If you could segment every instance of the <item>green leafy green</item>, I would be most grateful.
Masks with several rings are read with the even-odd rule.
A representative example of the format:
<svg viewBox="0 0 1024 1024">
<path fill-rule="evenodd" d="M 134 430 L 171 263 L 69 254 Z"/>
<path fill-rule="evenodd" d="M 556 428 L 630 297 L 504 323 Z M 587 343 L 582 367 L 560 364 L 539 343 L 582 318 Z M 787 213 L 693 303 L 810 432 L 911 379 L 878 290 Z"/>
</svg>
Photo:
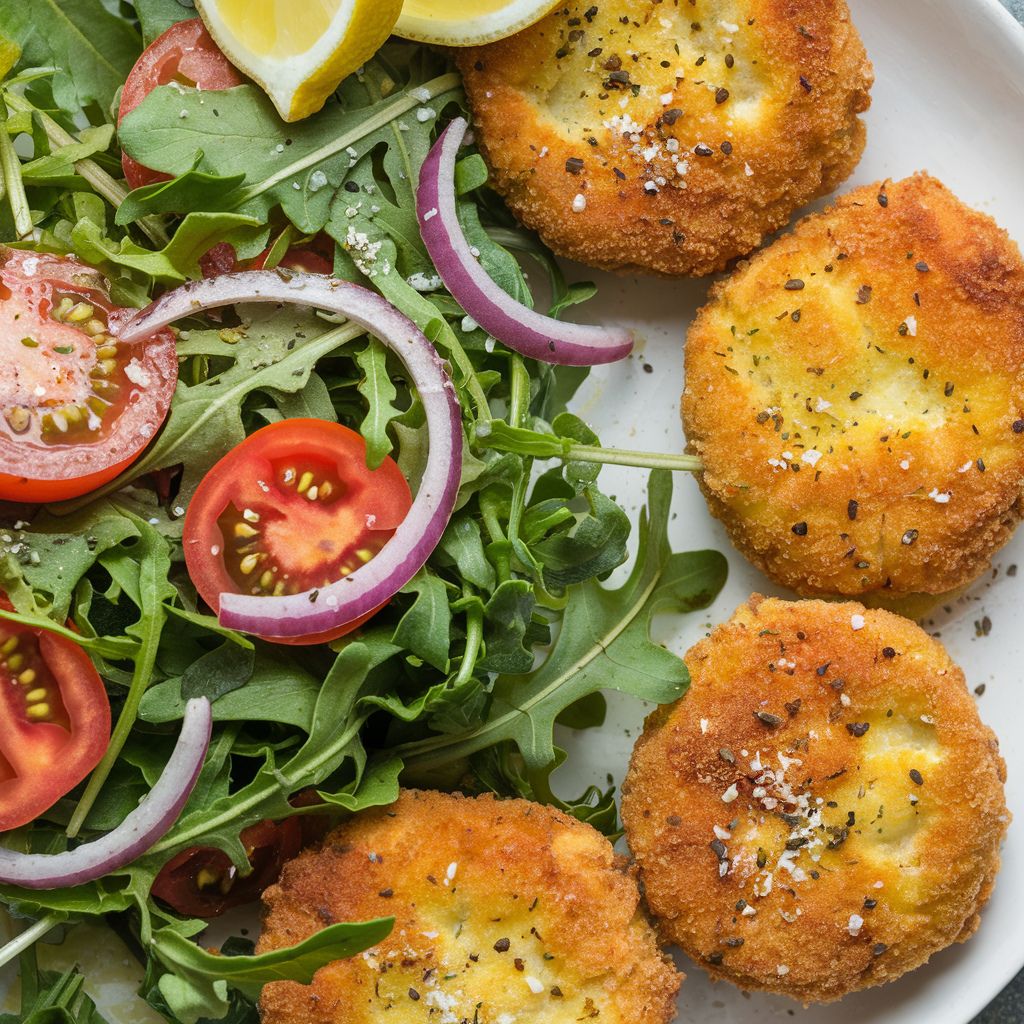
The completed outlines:
<svg viewBox="0 0 1024 1024">
<path fill-rule="evenodd" d="M 18 68 L 53 68 L 52 85 L 54 99 L 61 108 L 73 112 L 94 106 L 105 112 L 111 108 L 116 92 L 123 84 L 142 48 L 140 36 L 127 21 L 111 13 L 100 0 L 8 0 L 0 0 L 0 21 L 6 35 L 22 49 Z"/>
</svg>

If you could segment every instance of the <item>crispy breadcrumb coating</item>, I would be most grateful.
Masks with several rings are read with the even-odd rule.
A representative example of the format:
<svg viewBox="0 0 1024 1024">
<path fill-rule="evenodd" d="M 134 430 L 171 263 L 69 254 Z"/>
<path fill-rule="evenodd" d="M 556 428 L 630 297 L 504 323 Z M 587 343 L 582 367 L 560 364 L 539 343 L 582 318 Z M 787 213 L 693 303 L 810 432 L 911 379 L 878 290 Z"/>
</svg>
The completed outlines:
<svg viewBox="0 0 1024 1024">
<path fill-rule="evenodd" d="M 912 594 L 939 594 L 961 587 L 983 572 L 1020 521 L 1024 483 L 1024 268 L 1019 249 L 989 217 L 968 209 L 937 180 L 920 175 L 857 189 L 823 213 L 810 217 L 715 287 L 688 333 L 682 413 L 689 447 L 705 461 L 700 483 L 713 514 L 723 521 L 738 549 L 776 581 L 806 595 L 844 594 L 889 604 Z"/>
<path fill-rule="evenodd" d="M 569 2 L 516 36 L 455 54 L 472 107 L 477 140 L 491 170 L 491 181 L 520 220 L 538 233 L 556 253 L 605 269 L 678 275 L 706 275 L 756 247 L 764 235 L 783 226 L 797 207 L 836 188 L 852 172 L 864 148 L 866 128 L 857 115 L 867 109 L 873 74 L 844 0 L 619 0 L 593 3 Z"/>
<path fill-rule="evenodd" d="M 388 939 L 361 955 L 321 968 L 309 987 L 283 981 L 265 986 L 260 1004 L 263 1024 L 407 1024 L 461 1024 L 564 1024 L 592 1018 L 610 1024 L 664 1024 L 675 1016 L 675 997 L 682 978 L 656 945 L 654 934 L 642 912 L 634 876 L 604 837 L 591 827 L 549 807 L 523 801 L 406 790 L 395 804 L 363 813 L 330 833 L 320 849 L 305 852 L 285 867 L 279 884 L 265 892 L 266 920 L 258 949 L 263 951 L 294 943 L 331 923 L 395 916 L 395 927 Z"/>
<path fill-rule="evenodd" d="M 664 938 L 678 944 L 712 974 L 746 988 L 776 991 L 807 1002 L 836 1000 L 847 993 L 893 980 L 976 930 L 999 865 L 999 847 L 1009 820 L 1003 792 L 1005 769 L 994 734 L 981 723 L 961 672 L 939 643 L 906 618 L 855 603 L 786 602 L 756 596 L 685 656 L 693 679 L 688 696 L 651 714 L 635 749 L 623 793 L 623 817 L 648 900 Z"/>
</svg>

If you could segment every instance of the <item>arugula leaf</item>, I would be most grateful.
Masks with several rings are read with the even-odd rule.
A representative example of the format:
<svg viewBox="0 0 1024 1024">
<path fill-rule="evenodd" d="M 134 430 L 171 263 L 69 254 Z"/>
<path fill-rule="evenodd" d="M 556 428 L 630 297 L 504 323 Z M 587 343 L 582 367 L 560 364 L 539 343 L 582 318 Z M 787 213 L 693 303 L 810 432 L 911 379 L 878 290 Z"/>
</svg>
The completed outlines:
<svg viewBox="0 0 1024 1024">
<path fill-rule="evenodd" d="M 21 47 L 22 53 L 18 68 L 47 67 L 55 69 L 52 78 L 53 97 L 61 108 L 73 112 L 96 105 L 105 114 L 112 106 L 115 94 L 124 82 L 142 48 L 139 36 L 127 21 L 109 12 L 99 0 L 0 0 L 0 20 L 6 35 Z"/>
<path fill-rule="evenodd" d="M 191 663 L 181 677 L 180 691 L 182 700 L 186 701 L 198 696 L 205 696 L 213 703 L 226 694 L 245 686 L 252 676 L 255 665 L 255 653 L 252 649 L 242 650 L 233 642 L 225 641 L 222 645 Z"/>
<path fill-rule="evenodd" d="M 446 585 L 441 579 L 424 566 L 401 590 L 402 594 L 413 593 L 419 595 L 400 621 L 393 634 L 392 641 L 397 647 L 403 647 L 441 671 L 446 672 L 450 639 L 451 613 Z"/>
<path fill-rule="evenodd" d="M 495 682 L 486 720 L 464 734 L 411 742 L 397 748 L 408 768 L 426 769 L 510 739 L 516 743 L 529 770 L 543 770 L 555 760 L 553 729 L 556 718 L 566 708 L 599 689 L 610 687 L 659 704 L 675 700 L 685 692 L 689 678 L 683 660 L 650 640 L 650 621 L 657 612 L 690 610 L 707 606 L 725 582 L 727 564 L 723 556 L 713 551 L 671 554 L 666 535 L 672 487 L 670 474 L 657 470 L 650 477 L 648 506 L 639 525 L 640 544 L 634 569 L 619 589 L 606 589 L 591 579 L 570 591 L 558 637 L 543 664 L 532 673 L 500 676 Z"/>
<path fill-rule="evenodd" d="M 388 424 L 401 412 L 392 404 L 398 394 L 387 369 L 387 349 L 379 340 L 370 337 L 366 346 L 356 354 L 355 359 L 364 376 L 358 385 L 359 392 L 367 401 L 368 411 L 359 428 L 367 444 L 367 465 L 372 469 L 378 468 L 384 459 L 392 450 L 393 446 L 387 432 Z"/>
<path fill-rule="evenodd" d="M 19 979 L 21 983 L 21 1008 L 18 1014 L 0 1014 L 0 1024 L 107 1024 L 106 1018 L 101 1015 L 90 997 L 83 990 L 85 978 L 77 967 L 72 967 L 61 973 L 38 970 L 34 954 L 31 950 L 28 955 L 23 955 L 19 964 Z"/>
<path fill-rule="evenodd" d="M 243 85 L 217 93 L 215 98 L 195 90 L 158 86 L 121 124 L 118 136 L 125 151 L 154 169 L 177 176 L 195 169 L 223 179 L 244 174 L 243 184 L 229 198 L 219 194 L 216 207 L 266 219 L 273 206 L 280 205 L 286 216 L 304 233 L 315 233 L 324 227 L 333 200 L 352 165 L 382 141 L 392 121 L 431 101 L 439 107 L 456 95 L 459 84 L 456 74 L 444 74 L 417 88 L 417 96 L 401 93 L 373 104 L 361 103 L 354 107 L 332 101 L 316 117 L 288 125 L 280 120 L 263 91 L 253 85 Z"/>
<path fill-rule="evenodd" d="M 173 24 L 179 21 L 193 18 L 197 16 L 193 0 L 130 0 L 136 11 L 142 32 L 144 42 L 147 46 Z"/>
<path fill-rule="evenodd" d="M 294 661 L 272 652 L 261 646 L 248 679 L 243 688 L 224 691 L 213 704 L 214 721 L 267 721 L 293 726 L 308 733 L 311 727 L 316 701 L 320 691 L 321 680 Z M 186 699 L 182 692 L 183 677 L 177 676 L 156 685 L 145 694 L 140 707 L 140 719 L 156 724 L 180 720 L 184 712 Z"/>
<path fill-rule="evenodd" d="M 222 1017 L 228 1010 L 227 989 L 229 985 L 254 1000 L 265 983 L 287 979 L 308 985 L 318 969 L 334 961 L 350 957 L 382 941 L 392 930 L 394 918 L 384 918 L 359 923 L 330 925 L 294 946 L 249 956 L 229 956 L 214 954 L 204 949 L 172 928 L 164 928 L 155 932 L 152 939 L 153 951 L 170 973 L 163 975 L 159 980 L 160 991 L 183 1024 L 194 1024 L 203 1016 Z"/>
</svg>

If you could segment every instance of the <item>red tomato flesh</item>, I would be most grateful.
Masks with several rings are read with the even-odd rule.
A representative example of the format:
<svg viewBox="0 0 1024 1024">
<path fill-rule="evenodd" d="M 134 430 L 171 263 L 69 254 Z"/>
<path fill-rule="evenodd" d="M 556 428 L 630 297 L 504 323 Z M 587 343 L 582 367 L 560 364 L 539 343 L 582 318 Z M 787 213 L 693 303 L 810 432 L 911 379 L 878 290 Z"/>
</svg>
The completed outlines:
<svg viewBox="0 0 1024 1024">
<path fill-rule="evenodd" d="M 412 500 L 409 487 L 394 461 L 387 457 L 377 470 L 367 469 L 365 441 L 358 433 L 339 424 L 313 419 L 289 419 L 260 429 L 224 457 L 203 479 L 190 502 L 184 525 L 184 550 L 189 574 L 206 603 L 217 611 L 221 592 L 230 592 L 263 596 L 292 594 L 328 585 L 370 560 L 388 541 L 409 510 Z M 348 633 L 371 616 L 367 616 L 329 631 L 296 638 L 264 637 L 275 642 L 305 644 L 324 642 Z"/>
<path fill-rule="evenodd" d="M 0 830 L 11 830 L 32 821 L 78 784 L 100 761 L 109 743 L 111 720 L 109 702 L 103 683 L 87 655 L 75 643 L 45 630 L 33 629 L 5 619 L 0 620 Z M 11 605 L 4 600 L 0 606 L 10 611 Z"/>
<path fill-rule="evenodd" d="M 6 354 L 0 363 L 0 499 L 22 502 L 48 502 L 82 495 L 111 479 L 137 458 L 164 421 L 177 380 L 177 361 L 173 334 L 166 330 L 131 346 L 120 343 L 108 332 L 112 321 L 127 314 L 110 303 L 100 273 L 75 260 L 0 247 L 0 350 Z"/>
<path fill-rule="evenodd" d="M 173 82 L 206 91 L 227 89 L 242 83 L 243 78 L 217 46 L 198 17 L 174 24 L 162 34 L 142 53 L 125 82 L 118 113 L 118 125 L 130 111 L 134 110 L 154 88 Z M 147 168 L 125 153 L 122 157 L 122 165 L 126 180 L 132 189 L 156 182 L 169 180 L 169 176 Z"/>
<path fill-rule="evenodd" d="M 302 830 L 299 818 L 293 817 L 278 823 L 266 820 L 243 830 L 239 835 L 253 870 L 248 874 L 240 876 L 228 856 L 219 849 L 206 847 L 195 847 L 182 851 L 164 865 L 153 883 L 151 894 L 169 905 L 180 914 L 192 917 L 210 918 L 218 916 L 230 908 L 251 902 L 258 898 L 267 887 L 276 881 L 285 862 L 296 856 L 302 846 Z"/>
</svg>

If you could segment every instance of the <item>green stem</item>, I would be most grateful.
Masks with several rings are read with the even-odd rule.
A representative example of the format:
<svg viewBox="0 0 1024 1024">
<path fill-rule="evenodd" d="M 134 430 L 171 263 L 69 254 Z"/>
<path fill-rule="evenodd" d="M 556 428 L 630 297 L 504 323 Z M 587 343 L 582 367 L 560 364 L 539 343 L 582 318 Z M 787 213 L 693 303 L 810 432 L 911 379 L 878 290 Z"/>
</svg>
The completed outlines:
<svg viewBox="0 0 1024 1024">
<path fill-rule="evenodd" d="M 90 158 L 75 162 L 74 166 L 77 173 L 91 185 L 95 191 L 117 209 L 128 195 L 128 189 Z M 40 110 L 19 95 L 9 91 L 6 95 L 6 101 L 14 110 L 31 114 L 38 119 L 52 145 L 58 147 L 74 144 L 79 141 L 46 113 Z M 136 221 L 139 227 L 153 243 L 161 247 L 165 246 L 170 239 L 158 218 L 150 216 Z"/>
<path fill-rule="evenodd" d="M 127 696 L 103 757 L 92 773 L 84 791 L 66 829 L 66 835 L 70 838 L 77 836 L 84 821 L 98 796 L 123 748 L 136 721 L 141 701 L 152 679 L 160 636 L 166 616 L 161 605 L 148 616 L 148 631 L 140 646 Z"/>
<path fill-rule="evenodd" d="M 657 469 L 666 469 L 679 472 L 700 473 L 703 469 L 703 461 L 696 456 L 605 448 L 572 443 L 568 447 L 564 457 L 565 461 L 575 461 Z"/>
<path fill-rule="evenodd" d="M 461 664 L 454 681 L 455 687 L 464 682 L 472 676 L 478 658 L 482 640 L 483 628 L 483 609 L 476 601 L 467 609 L 466 622 L 466 636 L 464 652 Z"/>
<path fill-rule="evenodd" d="M 420 106 L 427 100 L 459 87 L 461 80 L 456 73 L 448 73 L 417 87 L 415 96 L 406 93 L 371 117 L 361 122 L 358 127 L 290 164 L 271 176 L 242 190 L 232 205 L 237 209 L 283 182 L 291 180 L 306 170 L 312 168 L 383 127 L 395 118 Z"/>
<path fill-rule="evenodd" d="M 40 939 L 67 919 L 67 915 L 60 911 L 51 911 L 16 936 L 0 948 L 0 967 L 14 959 Z"/>
<path fill-rule="evenodd" d="M 33 231 L 31 213 L 21 174 L 21 165 L 9 133 L 6 129 L 7 106 L 0 100 L 0 115 L 4 123 L 0 128 L 0 167 L 2 171 L 9 203 L 12 212 L 16 237 L 21 240 L 30 237 Z"/>
<path fill-rule="evenodd" d="M 510 358 L 511 379 L 510 384 L 509 421 L 512 426 L 519 427 L 525 423 L 529 408 L 530 390 L 530 378 L 522 357 L 517 354 L 512 354 Z"/>
</svg>

